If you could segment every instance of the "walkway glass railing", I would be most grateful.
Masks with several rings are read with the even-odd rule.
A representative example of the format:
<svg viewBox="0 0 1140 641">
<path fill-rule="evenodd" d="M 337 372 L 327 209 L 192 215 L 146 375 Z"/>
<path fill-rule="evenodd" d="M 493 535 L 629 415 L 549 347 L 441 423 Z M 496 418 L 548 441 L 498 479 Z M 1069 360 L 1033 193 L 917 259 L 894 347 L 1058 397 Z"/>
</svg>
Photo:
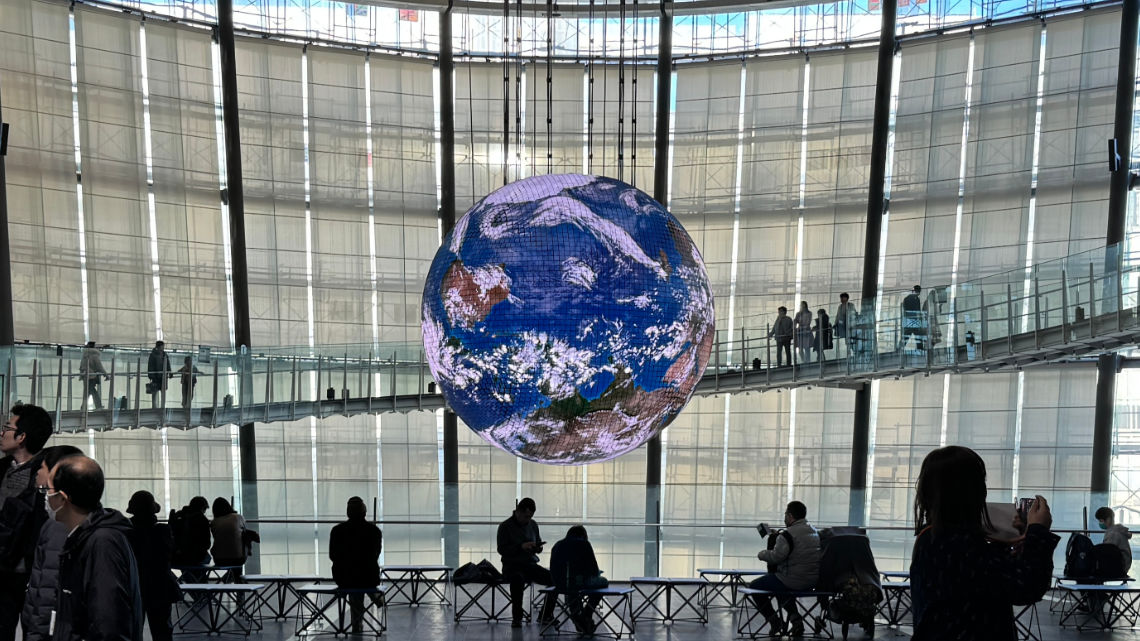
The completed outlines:
<svg viewBox="0 0 1140 641">
<path fill-rule="evenodd" d="M 719 331 L 709 368 L 713 377 L 739 375 L 727 385 L 776 386 L 815 379 L 864 378 L 926 370 L 965 369 L 1005 363 L 1011 360 L 1049 360 L 1064 354 L 1094 353 L 1129 344 L 1140 330 L 1136 311 L 1140 298 L 1140 252 L 1125 253 L 1114 245 L 963 283 L 925 287 L 917 298 L 908 298 L 912 292 L 884 292 L 879 300 L 851 300 L 853 313 L 842 330 L 836 327 L 838 300 L 811 308 L 813 314 L 822 306 L 831 314 L 830 349 L 819 350 L 818 345 L 830 342 L 815 318 L 811 327 L 797 328 L 781 342 L 772 329 L 772 319 L 759 326 L 748 324 L 732 336 Z M 791 364 L 779 354 L 781 344 L 790 342 Z M 792 301 L 788 301 L 789 317 L 794 316 Z"/>
<path fill-rule="evenodd" d="M 794 386 L 819 381 L 832 383 L 926 371 L 1002 367 L 1119 349 L 1140 340 L 1140 253 L 1123 253 L 1115 245 L 972 281 L 925 288 L 916 299 L 907 292 L 886 292 L 877 300 L 852 300 L 847 323 L 840 332 L 833 303 L 830 348 L 816 348 L 829 339 L 817 326 L 793 329 L 783 342 L 769 323 L 747 324 L 739 332 L 720 331 L 698 393 Z M 168 345 L 164 356 L 152 362 L 150 345 L 100 346 L 97 367 L 81 346 L 22 344 L 0 349 L 0 402 L 5 408 L 20 402 L 40 404 L 54 413 L 61 430 L 121 427 L 184 427 L 289 420 L 305 417 L 435 409 L 443 406 L 419 343 L 257 348 L 253 353 L 205 346 Z M 785 342 L 791 359 L 784 361 L 777 356 Z"/>
<path fill-rule="evenodd" d="M 442 408 L 420 347 L 404 345 L 360 346 L 327 346 L 320 348 L 276 348 L 252 352 L 172 345 L 159 356 L 144 346 L 97 346 L 97 362 L 83 346 L 20 344 L 0 350 L 0 400 L 5 408 L 17 403 L 37 403 L 53 413 L 60 428 L 66 431 L 120 427 L 185 427 L 290 420 L 304 417 Z"/>
</svg>

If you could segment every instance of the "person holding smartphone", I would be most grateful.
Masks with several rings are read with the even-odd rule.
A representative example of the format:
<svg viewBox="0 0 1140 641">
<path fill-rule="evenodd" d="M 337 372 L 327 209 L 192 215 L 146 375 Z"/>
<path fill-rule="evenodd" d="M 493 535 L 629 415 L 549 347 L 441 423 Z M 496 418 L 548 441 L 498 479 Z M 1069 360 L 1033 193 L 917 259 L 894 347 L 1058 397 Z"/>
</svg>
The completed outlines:
<svg viewBox="0 0 1140 641">
<path fill-rule="evenodd" d="M 539 565 L 538 555 L 542 552 L 545 542 L 541 538 L 538 525 L 532 518 L 537 508 L 534 500 L 528 497 L 519 501 L 511 516 L 499 525 L 497 533 L 497 548 L 502 560 L 502 573 L 509 582 L 512 611 L 512 628 L 521 628 L 524 612 L 524 594 L 527 582 L 547 586 L 553 585 L 552 575 L 549 570 Z M 539 620 L 540 624 L 552 620 L 555 601 L 547 594 Z"/>
<path fill-rule="evenodd" d="M 1025 516 L 1026 528 L 1020 551 L 1011 555 L 1009 543 L 990 539 L 993 528 L 985 503 L 987 494 L 985 464 L 977 453 L 965 447 L 949 446 L 932 451 L 923 461 L 916 487 L 915 510 L 916 536 L 910 572 L 915 641 L 976 639 L 1017 641 L 1012 605 L 1031 605 L 1041 599 L 1052 585 L 1053 551 L 1060 538 L 1049 531 L 1053 520 L 1045 497 L 1037 496 Z"/>
</svg>

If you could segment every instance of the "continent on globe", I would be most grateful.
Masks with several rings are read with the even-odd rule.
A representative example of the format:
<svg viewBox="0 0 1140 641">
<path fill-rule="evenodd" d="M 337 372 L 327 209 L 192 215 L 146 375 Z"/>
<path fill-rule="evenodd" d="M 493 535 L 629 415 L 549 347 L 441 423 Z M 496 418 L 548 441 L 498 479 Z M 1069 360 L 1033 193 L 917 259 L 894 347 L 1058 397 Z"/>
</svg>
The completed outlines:
<svg viewBox="0 0 1140 641">
<path fill-rule="evenodd" d="M 579 175 L 551 175 L 525 179 L 500 188 L 480 201 L 460 219 L 433 259 L 425 285 L 422 307 L 423 338 L 429 366 L 449 406 L 483 439 L 524 459 L 551 464 L 587 464 L 612 459 L 635 449 L 662 431 L 685 406 L 708 363 L 715 332 L 713 298 L 701 254 L 678 220 L 653 199 L 630 185 L 609 178 Z"/>
</svg>

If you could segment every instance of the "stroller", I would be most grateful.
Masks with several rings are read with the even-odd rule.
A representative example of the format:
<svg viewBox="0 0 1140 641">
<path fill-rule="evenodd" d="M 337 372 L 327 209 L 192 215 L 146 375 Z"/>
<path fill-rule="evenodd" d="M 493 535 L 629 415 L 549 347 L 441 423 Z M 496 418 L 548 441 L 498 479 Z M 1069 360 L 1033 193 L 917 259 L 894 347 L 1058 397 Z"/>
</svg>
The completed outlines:
<svg viewBox="0 0 1140 641">
<path fill-rule="evenodd" d="M 883 596 L 879 575 L 867 537 L 859 534 L 837 534 L 826 538 L 821 537 L 822 552 L 819 589 L 836 593 L 828 605 L 827 618 L 841 625 L 842 639 L 847 640 L 850 625 L 861 626 L 869 639 L 874 635 L 874 619 Z"/>
</svg>

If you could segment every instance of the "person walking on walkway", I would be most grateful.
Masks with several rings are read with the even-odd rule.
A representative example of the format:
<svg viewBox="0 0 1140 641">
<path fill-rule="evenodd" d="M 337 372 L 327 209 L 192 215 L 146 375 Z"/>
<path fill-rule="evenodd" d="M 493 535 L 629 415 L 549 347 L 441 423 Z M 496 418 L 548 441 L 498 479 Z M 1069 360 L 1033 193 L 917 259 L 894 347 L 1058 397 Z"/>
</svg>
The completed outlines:
<svg viewBox="0 0 1140 641">
<path fill-rule="evenodd" d="M 95 410 L 101 410 L 103 406 L 101 396 L 101 381 L 110 377 L 101 362 L 101 354 L 94 341 L 89 341 L 84 349 L 79 366 L 80 374 L 84 382 L 85 395 L 84 405 L 88 396 L 92 398 Z"/>
<path fill-rule="evenodd" d="M 166 354 L 163 341 L 158 340 L 150 353 L 148 360 L 148 377 L 149 381 L 146 386 L 147 392 L 151 395 L 152 407 L 158 407 L 160 403 L 160 396 L 167 388 L 167 381 L 171 373 L 170 357 Z"/>
<path fill-rule="evenodd" d="M 850 355 L 851 351 L 850 341 L 857 314 L 854 304 L 850 303 L 848 293 L 844 292 L 840 294 L 840 303 L 834 314 L 833 322 L 836 354 L 837 359 Z"/>
</svg>

